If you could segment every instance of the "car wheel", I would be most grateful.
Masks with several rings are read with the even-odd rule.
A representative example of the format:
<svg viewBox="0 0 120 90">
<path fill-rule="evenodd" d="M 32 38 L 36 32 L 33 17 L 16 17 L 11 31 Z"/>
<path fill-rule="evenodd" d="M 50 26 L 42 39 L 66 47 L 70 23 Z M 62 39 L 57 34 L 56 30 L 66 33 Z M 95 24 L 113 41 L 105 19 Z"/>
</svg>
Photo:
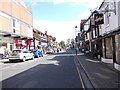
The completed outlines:
<svg viewBox="0 0 120 90">
<path fill-rule="evenodd" d="M 14 61 L 10 60 L 8 61 L 12 63 Z"/>
<path fill-rule="evenodd" d="M 22 60 L 24 61 L 22 62 L 25 62 L 26 58 L 24 56 Z"/>
<path fill-rule="evenodd" d="M 39 58 L 39 55 L 36 57 Z"/>
</svg>

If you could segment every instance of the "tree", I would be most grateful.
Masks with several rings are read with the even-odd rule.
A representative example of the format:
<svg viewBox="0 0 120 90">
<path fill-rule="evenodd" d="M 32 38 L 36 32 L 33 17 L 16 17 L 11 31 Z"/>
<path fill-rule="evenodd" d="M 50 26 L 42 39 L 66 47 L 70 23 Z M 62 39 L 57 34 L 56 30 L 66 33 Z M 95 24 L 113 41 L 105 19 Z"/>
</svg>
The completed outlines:
<svg viewBox="0 0 120 90">
<path fill-rule="evenodd" d="M 75 41 L 74 39 L 71 39 L 71 47 L 75 48 L 74 47 Z"/>
<path fill-rule="evenodd" d="M 71 41 L 68 37 L 67 42 L 67 47 L 69 47 L 71 42 Z"/>
<path fill-rule="evenodd" d="M 66 49 L 66 46 L 64 41 L 62 41 L 59 43 L 62 48 L 65 49 Z"/>
</svg>

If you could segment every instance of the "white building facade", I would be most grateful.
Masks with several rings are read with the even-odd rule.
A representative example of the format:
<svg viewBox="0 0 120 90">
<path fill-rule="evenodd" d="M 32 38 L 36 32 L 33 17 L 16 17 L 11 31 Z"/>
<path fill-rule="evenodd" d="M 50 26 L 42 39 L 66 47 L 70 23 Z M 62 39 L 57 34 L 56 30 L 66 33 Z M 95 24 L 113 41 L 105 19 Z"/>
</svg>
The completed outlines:
<svg viewBox="0 0 120 90">
<path fill-rule="evenodd" d="M 101 25 L 102 35 L 103 37 L 102 42 L 103 50 L 103 54 L 102 61 L 106 63 L 113 63 L 116 69 L 120 70 L 120 1 L 118 0 L 104 0 L 104 1 L 100 7 L 99 10 L 103 12 L 104 16 L 104 24 Z"/>
</svg>

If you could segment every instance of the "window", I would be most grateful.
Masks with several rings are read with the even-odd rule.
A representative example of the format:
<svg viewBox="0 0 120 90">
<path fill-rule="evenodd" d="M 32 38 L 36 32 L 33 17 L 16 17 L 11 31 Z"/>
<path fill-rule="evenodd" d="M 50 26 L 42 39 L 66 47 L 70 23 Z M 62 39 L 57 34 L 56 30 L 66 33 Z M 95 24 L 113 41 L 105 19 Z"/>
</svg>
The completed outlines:
<svg viewBox="0 0 120 90">
<path fill-rule="evenodd" d="M 28 51 L 23 51 L 23 53 L 28 53 Z"/>
<path fill-rule="evenodd" d="M 95 38 L 94 37 L 93 30 L 91 32 L 91 37 L 92 35 L 91 39 Z"/>
<path fill-rule="evenodd" d="M 15 27 L 15 21 L 17 20 L 13 19 L 13 27 Z"/>
<path fill-rule="evenodd" d="M 96 25 L 95 30 L 95 36 L 97 36 L 98 29 Z"/>
<path fill-rule="evenodd" d="M 13 33 L 16 33 L 15 30 L 16 29 L 13 29 Z"/>
<path fill-rule="evenodd" d="M 105 14 L 105 20 L 107 26 L 110 22 L 110 13 L 107 11 Z M 107 5 L 106 10 L 109 10 L 109 5 Z"/>
<path fill-rule="evenodd" d="M 21 53 L 21 50 L 14 50 L 13 53 Z"/>
</svg>

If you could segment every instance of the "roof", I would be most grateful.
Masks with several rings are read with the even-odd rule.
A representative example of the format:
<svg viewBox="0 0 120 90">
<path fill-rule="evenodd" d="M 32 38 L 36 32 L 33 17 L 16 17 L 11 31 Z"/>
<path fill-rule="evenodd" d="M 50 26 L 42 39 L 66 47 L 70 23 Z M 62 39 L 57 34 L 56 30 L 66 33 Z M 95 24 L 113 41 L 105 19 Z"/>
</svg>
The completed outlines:
<svg viewBox="0 0 120 90">
<path fill-rule="evenodd" d="M 100 9 L 103 5 L 105 1 L 106 0 L 103 0 L 103 1 L 99 8 Z"/>
</svg>

